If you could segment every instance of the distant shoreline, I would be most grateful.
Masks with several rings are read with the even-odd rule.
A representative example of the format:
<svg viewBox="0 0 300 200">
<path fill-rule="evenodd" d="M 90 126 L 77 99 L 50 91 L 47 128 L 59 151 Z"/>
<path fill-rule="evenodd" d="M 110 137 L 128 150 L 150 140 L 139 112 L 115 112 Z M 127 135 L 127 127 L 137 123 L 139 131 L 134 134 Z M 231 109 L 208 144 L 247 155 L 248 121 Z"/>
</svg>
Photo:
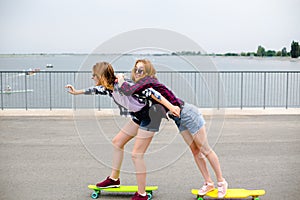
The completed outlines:
<svg viewBox="0 0 300 200">
<path fill-rule="evenodd" d="M 77 53 L 31 53 L 27 54 L 0 54 L 0 58 L 11 57 L 28 57 L 32 56 L 43 57 L 64 56 L 89 56 L 93 55 L 97 56 L 112 56 L 116 55 L 121 56 L 119 55 L 126 56 L 193 56 L 205 56 L 214 58 L 215 57 L 243 58 L 250 59 L 262 60 L 266 59 L 283 60 L 296 61 L 300 60 L 300 56 L 299 58 L 292 58 L 288 56 L 283 56 L 285 57 L 279 56 L 262 56 L 264 57 L 258 56 L 248 56 L 234 55 L 236 56 L 221 54 L 200 54 L 196 55 L 190 54 L 155 54 L 157 53 L 151 54 L 128 54 L 108 53 L 109 54 L 102 53 L 97 54 Z"/>
</svg>

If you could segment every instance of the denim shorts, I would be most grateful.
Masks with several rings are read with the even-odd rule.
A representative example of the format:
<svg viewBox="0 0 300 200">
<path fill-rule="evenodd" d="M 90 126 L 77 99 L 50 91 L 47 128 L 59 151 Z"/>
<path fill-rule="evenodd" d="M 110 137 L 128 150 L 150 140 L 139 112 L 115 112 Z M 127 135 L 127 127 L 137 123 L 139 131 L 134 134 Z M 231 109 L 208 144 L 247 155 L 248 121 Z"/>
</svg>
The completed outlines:
<svg viewBox="0 0 300 200">
<path fill-rule="evenodd" d="M 147 106 L 145 106 L 142 110 L 135 113 L 132 113 L 132 119 L 135 123 L 139 125 L 139 128 L 144 130 L 154 132 L 158 132 L 162 119 L 163 118 L 167 115 L 165 115 L 166 112 L 164 108 L 159 104 L 155 104 L 150 107 L 150 108 Z"/>
<path fill-rule="evenodd" d="M 181 111 L 180 118 L 180 119 L 176 124 L 180 132 L 187 130 L 193 135 L 197 133 L 205 124 L 205 121 L 202 114 L 198 109 L 198 108 L 193 105 L 185 103 Z"/>
</svg>

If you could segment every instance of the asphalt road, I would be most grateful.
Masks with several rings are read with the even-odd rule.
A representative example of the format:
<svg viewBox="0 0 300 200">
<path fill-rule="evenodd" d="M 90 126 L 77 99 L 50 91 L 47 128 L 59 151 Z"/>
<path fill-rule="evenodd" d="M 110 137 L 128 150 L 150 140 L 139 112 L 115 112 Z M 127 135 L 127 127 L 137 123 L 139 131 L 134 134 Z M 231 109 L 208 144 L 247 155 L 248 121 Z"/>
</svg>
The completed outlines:
<svg viewBox="0 0 300 200">
<path fill-rule="evenodd" d="M 124 117 L 112 116 L 83 117 L 79 116 L 4 116 L 0 114 L 0 174 L 1 178 L 0 187 L 0 200 L 69 199 L 90 199 L 91 192 L 87 186 L 103 179 L 110 174 L 111 157 L 112 149 L 110 141 L 124 123 L 130 119 Z M 292 115 L 229 115 L 224 118 L 220 117 L 205 116 L 208 130 L 210 143 L 219 157 L 224 176 L 229 183 L 229 188 L 265 189 L 267 194 L 260 199 L 299 199 L 300 193 L 300 114 Z M 177 199 L 191 200 L 196 199 L 190 192 L 192 188 L 199 188 L 204 182 L 194 162 L 192 155 L 172 122 L 164 121 L 160 132 L 156 134 L 145 156 L 149 173 L 147 177 L 147 185 L 158 185 L 159 189 L 154 192 L 154 199 L 166 200 Z M 136 181 L 130 155 L 133 141 L 126 146 L 121 176 L 121 184 L 135 185 Z M 133 194 L 121 195 L 105 193 L 99 199 L 130 199 Z M 215 177 L 212 172 L 212 177 L 216 181 Z"/>
</svg>

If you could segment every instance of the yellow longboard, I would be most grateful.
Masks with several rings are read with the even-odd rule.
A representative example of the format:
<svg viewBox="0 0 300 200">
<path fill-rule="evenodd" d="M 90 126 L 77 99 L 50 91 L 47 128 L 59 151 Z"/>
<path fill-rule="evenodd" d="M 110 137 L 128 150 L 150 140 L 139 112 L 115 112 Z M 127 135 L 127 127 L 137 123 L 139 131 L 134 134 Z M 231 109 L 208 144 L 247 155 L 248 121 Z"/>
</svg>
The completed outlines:
<svg viewBox="0 0 300 200">
<path fill-rule="evenodd" d="M 133 192 L 133 193 L 138 191 L 138 186 L 121 185 L 120 187 L 116 188 L 99 188 L 95 185 L 88 185 L 88 188 L 95 191 L 91 194 L 91 198 L 95 199 L 98 198 L 101 193 L 101 191 L 112 192 L 126 193 L 130 193 Z M 157 190 L 158 188 L 158 186 L 146 186 L 146 193 L 147 191 L 148 200 L 152 199 L 152 191 Z"/>
<path fill-rule="evenodd" d="M 226 199 L 238 199 L 252 197 L 253 200 L 259 200 L 259 196 L 261 196 L 265 194 L 265 190 L 255 190 L 237 189 L 228 189 L 225 197 L 223 198 Z M 204 195 L 199 195 L 197 189 L 193 189 L 191 190 L 192 194 L 197 195 L 197 200 L 203 200 L 205 196 L 213 198 L 218 198 L 218 190 L 216 189 Z"/>
</svg>

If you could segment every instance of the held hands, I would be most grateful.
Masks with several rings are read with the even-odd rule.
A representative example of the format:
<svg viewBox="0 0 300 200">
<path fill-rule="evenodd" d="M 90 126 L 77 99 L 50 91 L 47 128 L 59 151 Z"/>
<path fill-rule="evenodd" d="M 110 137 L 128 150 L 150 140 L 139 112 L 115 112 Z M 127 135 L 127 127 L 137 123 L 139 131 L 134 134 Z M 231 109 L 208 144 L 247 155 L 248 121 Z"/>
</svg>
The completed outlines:
<svg viewBox="0 0 300 200">
<path fill-rule="evenodd" d="M 120 73 L 116 75 L 117 79 L 118 79 L 118 84 L 120 88 L 125 81 L 124 76 L 125 75 Z"/>
<path fill-rule="evenodd" d="M 121 79 L 125 79 L 124 78 L 125 75 L 121 73 L 117 74 L 116 73 L 116 77 L 119 79 L 117 80 Z"/>
</svg>

